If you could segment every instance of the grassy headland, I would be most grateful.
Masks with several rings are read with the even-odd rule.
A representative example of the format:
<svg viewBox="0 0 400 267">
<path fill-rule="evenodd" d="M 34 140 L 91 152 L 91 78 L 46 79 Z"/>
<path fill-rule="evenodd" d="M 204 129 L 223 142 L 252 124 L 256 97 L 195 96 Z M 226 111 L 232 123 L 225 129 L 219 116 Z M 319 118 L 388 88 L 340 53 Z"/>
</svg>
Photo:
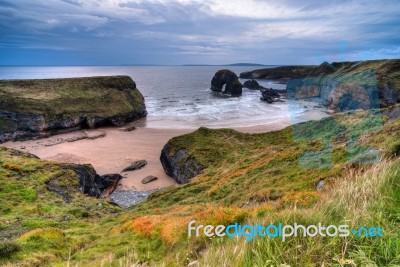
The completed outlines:
<svg viewBox="0 0 400 267">
<path fill-rule="evenodd" d="M 72 78 L 58 79 L 26 80 L 0 80 L 0 142 L 21 138 L 29 138 L 48 135 L 59 131 L 77 128 L 94 127 L 105 125 L 116 125 L 125 123 L 146 115 L 146 111 L 143 97 L 132 79 L 127 76 Z"/>
</svg>

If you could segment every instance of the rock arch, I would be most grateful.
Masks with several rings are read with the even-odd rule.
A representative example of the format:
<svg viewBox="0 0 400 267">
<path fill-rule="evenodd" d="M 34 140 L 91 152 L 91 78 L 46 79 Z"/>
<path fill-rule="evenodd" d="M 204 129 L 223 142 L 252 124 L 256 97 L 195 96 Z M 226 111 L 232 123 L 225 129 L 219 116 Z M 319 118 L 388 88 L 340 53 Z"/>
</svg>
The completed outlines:
<svg viewBox="0 0 400 267">
<path fill-rule="evenodd" d="M 233 96 L 240 96 L 242 93 L 242 85 L 239 80 L 236 74 L 233 72 L 227 69 L 223 69 L 216 72 L 211 82 L 211 87 L 210 89 L 215 92 L 221 92 L 224 94 L 230 94 Z M 223 87 L 225 84 L 225 89 L 223 92 Z"/>
</svg>

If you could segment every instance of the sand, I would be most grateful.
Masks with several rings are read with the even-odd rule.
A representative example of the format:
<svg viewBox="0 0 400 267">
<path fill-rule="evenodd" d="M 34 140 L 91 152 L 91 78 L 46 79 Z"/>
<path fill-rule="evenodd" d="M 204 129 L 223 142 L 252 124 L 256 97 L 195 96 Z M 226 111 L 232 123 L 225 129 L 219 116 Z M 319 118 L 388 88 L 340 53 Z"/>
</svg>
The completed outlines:
<svg viewBox="0 0 400 267">
<path fill-rule="evenodd" d="M 163 168 L 159 159 L 162 148 L 172 137 L 182 135 L 193 131 L 196 129 L 161 129 L 142 127 L 137 127 L 135 130 L 127 132 L 122 131 L 117 128 L 104 128 L 92 130 L 80 131 L 57 135 L 47 138 L 35 140 L 2 143 L 2 145 L 7 147 L 25 151 L 32 153 L 45 160 L 82 164 L 91 164 L 96 170 L 101 175 L 112 173 L 119 173 L 134 161 L 143 159 L 147 160 L 148 165 L 139 170 L 122 173 L 123 178 L 120 183 L 120 189 L 132 189 L 140 191 L 152 190 L 176 184 L 175 180 L 170 177 L 165 173 Z M 289 125 L 289 121 L 278 121 L 268 125 L 248 127 L 237 127 L 236 130 L 249 133 L 255 133 L 281 129 Z M 158 179 L 147 184 L 142 184 L 141 180 L 148 175 L 152 175 L 158 177 Z M 81 139 L 86 136 L 99 137 L 95 139 Z M 80 138 L 81 140 L 72 141 Z"/>
</svg>

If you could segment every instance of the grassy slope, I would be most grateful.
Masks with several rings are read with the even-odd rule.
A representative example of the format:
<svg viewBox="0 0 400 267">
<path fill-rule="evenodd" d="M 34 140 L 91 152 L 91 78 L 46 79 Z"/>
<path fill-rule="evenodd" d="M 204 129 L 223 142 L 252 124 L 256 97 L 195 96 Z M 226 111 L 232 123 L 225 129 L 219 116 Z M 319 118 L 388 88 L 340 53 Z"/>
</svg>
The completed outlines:
<svg viewBox="0 0 400 267">
<path fill-rule="evenodd" d="M 155 264 L 164 262 L 168 267 L 186 264 L 200 257 L 200 252 L 206 255 L 202 260 L 215 263 L 216 257 L 211 254 L 223 245 L 231 249 L 229 259 L 241 260 L 243 264 L 251 266 L 269 259 L 274 263 L 291 263 L 292 252 L 300 257 L 292 257 L 299 262 L 304 254 L 304 264 L 313 260 L 329 263 L 334 262 L 334 256 L 343 246 L 336 240 L 312 241 L 304 239 L 296 240 L 283 244 L 277 242 L 259 241 L 243 246 L 228 239 L 209 240 L 204 237 L 187 239 L 186 223 L 194 218 L 201 224 L 228 224 L 234 222 L 253 222 L 266 216 L 284 221 L 311 222 L 318 220 L 338 222 L 345 218 L 356 218 L 357 212 L 341 210 L 344 204 L 333 198 L 337 210 L 317 205 L 326 198 L 315 190 L 315 183 L 322 178 L 327 180 L 329 185 L 335 186 L 336 179 L 350 172 L 357 173 L 367 170 L 371 165 L 357 165 L 348 163 L 345 142 L 350 139 L 359 140 L 361 145 L 374 147 L 387 157 L 400 153 L 399 130 L 400 120 L 387 122 L 387 118 L 378 116 L 376 112 L 343 114 L 317 122 L 310 122 L 280 131 L 253 135 L 239 133 L 232 130 L 213 130 L 202 128 L 193 133 L 172 139 L 171 143 L 178 149 L 184 147 L 203 165 L 208 166 L 203 173 L 188 184 L 165 189 L 155 194 L 146 202 L 116 217 L 105 212 L 98 214 L 102 219 L 91 216 L 84 218 L 75 217 L 69 222 L 60 219 L 71 213 L 67 210 L 79 207 L 81 202 L 65 205 L 58 197 L 44 191 L 42 182 L 53 172 L 48 166 L 22 172 L 6 169 L 4 163 L 12 163 L 32 168 L 41 161 L 12 158 L 0 165 L 1 183 L 13 183 L 22 188 L 42 188 L 37 198 L 19 198 L 14 201 L 14 194 L 9 191 L 4 193 L 2 197 L 11 210 L 2 211 L 2 233 L 16 228 L 14 237 L 38 227 L 47 229 L 51 233 L 34 232 L 34 237 L 29 239 L 34 245 L 25 245 L 26 235 L 16 241 L 21 247 L 21 251 L 13 255 L 9 261 L 43 258 L 49 260 L 51 265 L 65 265 L 70 247 L 72 251 L 70 261 L 73 266 L 98 266 L 102 264 L 117 266 L 121 264 L 145 261 Z M 379 263 L 400 262 L 392 255 L 399 252 L 397 233 L 381 240 L 382 246 L 372 252 L 377 256 L 371 259 Z M 301 167 L 299 156 L 310 150 L 321 150 L 328 143 L 332 144 L 332 157 L 326 156 L 322 162 L 314 160 L 311 153 L 308 167 L 314 167 L 321 163 L 327 167 L 331 159 L 333 168 L 317 169 L 306 169 Z M 374 191 L 379 186 L 371 186 L 376 197 L 382 191 L 387 211 L 376 224 L 388 225 L 390 231 L 398 226 L 398 221 L 385 221 L 398 211 L 389 209 L 398 205 L 389 198 L 398 193 L 397 186 L 390 190 Z M 30 229 L 20 223 L 14 223 L 12 227 L 3 224 L 3 215 L 15 220 L 24 210 L 28 210 L 34 215 L 27 219 L 44 221 L 43 225 L 31 223 Z M 358 246 L 349 246 L 344 258 L 354 260 L 360 246 L 371 243 L 367 240 L 358 240 Z M 55 214 L 48 218 L 41 208 L 43 204 Z M 85 203 L 94 203 L 93 210 L 97 212 L 97 200 L 85 198 Z M 48 238 L 48 248 L 40 248 L 41 238 Z M 322 254 L 323 248 L 332 244 L 332 254 Z M 291 251 L 286 245 L 297 243 L 303 246 Z M 51 241 L 62 236 L 66 239 L 64 245 Z M 243 249 L 238 259 L 233 252 L 234 248 Z M 62 232 L 50 230 L 45 227 L 56 227 Z M 357 150 L 350 150 L 352 156 L 356 155 Z M 273 259 L 274 251 L 281 252 Z M 399 165 L 395 161 L 390 169 Z M 319 252 L 317 259 L 311 256 Z M 14 207 L 15 201 L 22 204 Z M 393 177 L 389 171 L 387 177 Z M 270 252 L 262 254 L 268 248 Z M 309 221 L 305 215 L 310 215 Z"/>
<path fill-rule="evenodd" d="M 61 180 L 61 186 L 67 186 L 71 184 L 79 185 L 79 180 L 73 171 L 63 169 L 62 165 L 27 157 L 25 153 L 17 153 L 13 150 L 0 147 L 0 199 L 2 200 L 0 208 L 0 265 L 10 262 L 24 264 L 28 266 L 42 266 L 56 259 L 67 259 L 69 251 L 73 253 L 77 251 L 83 246 L 88 244 L 102 235 L 102 225 L 101 218 L 109 214 L 117 214 L 121 210 L 105 201 L 85 196 L 77 192 L 71 192 L 73 199 L 72 203 L 67 203 L 58 195 L 47 190 L 45 182 L 58 176 Z"/>
<path fill-rule="evenodd" d="M 365 172 L 350 171 L 320 195 L 320 199 L 313 207 L 302 209 L 286 209 L 271 213 L 259 213 L 247 219 L 249 224 L 261 222 L 265 225 L 280 222 L 290 224 L 299 223 L 306 225 L 315 225 L 319 223 L 326 226 L 331 224 L 335 225 L 348 224 L 351 229 L 363 226 L 368 227 L 381 226 L 384 230 L 384 238 L 350 236 L 346 238 L 289 238 L 284 243 L 278 238 L 264 238 L 260 237 L 247 244 L 243 238 L 213 241 L 209 248 L 200 259 L 200 266 L 332 266 L 399 266 L 400 260 L 400 234 L 399 230 L 400 222 L 400 160 L 384 161 Z"/>
<path fill-rule="evenodd" d="M 131 88 L 133 82 L 131 78 L 127 76 L 111 76 L 109 77 L 73 78 L 63 79 L 33 80 L 4 80 L 0 81 L 0 110 L 13 111 L 25 114 L 46 114 L 49 116 L 63 114 L 73 115 L 82 114 L 91 114 L 92 116 L 109 117 L 119 114 L 124 114 L 141 108 L 144 102 L 143 96 L 137 89 L 133 90 L 116 90 Z M 3 118 L 0 122 L 0 127 L 5 126 L 7 122 Z M 132 104 L 128 99 L 132 97 L 136 100 Z"/>
</svg>

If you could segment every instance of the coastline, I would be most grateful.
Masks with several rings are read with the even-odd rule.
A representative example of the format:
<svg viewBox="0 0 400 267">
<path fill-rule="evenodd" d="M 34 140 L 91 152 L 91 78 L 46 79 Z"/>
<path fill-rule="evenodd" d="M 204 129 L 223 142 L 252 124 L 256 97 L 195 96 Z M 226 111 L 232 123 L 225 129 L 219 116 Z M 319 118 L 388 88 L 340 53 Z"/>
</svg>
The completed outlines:
<svg viewBox="0 0 400 267">
<path fill-rule="evenodd" d="M 67 163 L 86 164 L 91 164 L 96 170 L 101 175 L 113 173 L 121 173 L 124 178 L 121 180 L 117 190 L 126 190 L 143 191 L 155 190 L 177 184 L 175 180 L 166 174 L 159 159 L 162 148 L 173 137 L 189 133 L 196 130 L 195 128 L 159 128 L 137 127 L 132 131 L 122 131 L 118 128 L 100 128 L 92 130 L 82 130 L 53 136 L 46 138 L 34 140 L 7 142 L 1 145 L 6 147 L 24 151 L 31 153 L 44 160 Z M 243 133 L 259 133 L 279 130 L 291 125 L 288 119 L 272 122 L 267 125 L 230 127 Z M 133 171 L 120 172 L 136 160 L 145 160 L 149 163 L 141 169 Z M 141 180 L 149 175 L 156 176 L 158 179 L 147 184 L 142 184 Z M 91 136 L 95 139 L 87 138 L 80 138 L 83 136 Z M 129 127 L 136 124 L 132 123 L 124 127 Z"/>
</svg>

